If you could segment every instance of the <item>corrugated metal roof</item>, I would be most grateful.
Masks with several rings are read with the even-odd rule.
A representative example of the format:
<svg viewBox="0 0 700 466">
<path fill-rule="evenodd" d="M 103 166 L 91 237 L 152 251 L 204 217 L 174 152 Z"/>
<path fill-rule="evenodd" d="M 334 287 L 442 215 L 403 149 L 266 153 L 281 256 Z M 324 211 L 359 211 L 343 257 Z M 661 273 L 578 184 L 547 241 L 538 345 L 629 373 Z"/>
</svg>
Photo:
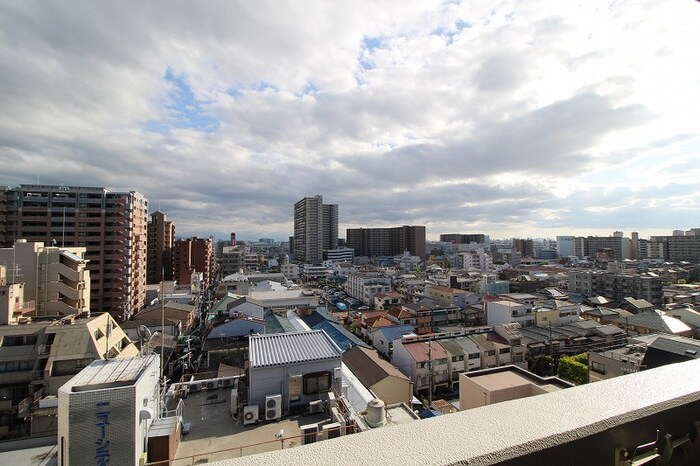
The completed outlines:
<svg viewBox="0 0 700 466">
<path fill-rule="evenodd" d="M 250 367 L 255 368 L 304 362 L 340 358 L 342 351 L 322 329 L 306 332 L 296 332 L 260 335 L 254 335 L 249 338 Z"/>
</svg>

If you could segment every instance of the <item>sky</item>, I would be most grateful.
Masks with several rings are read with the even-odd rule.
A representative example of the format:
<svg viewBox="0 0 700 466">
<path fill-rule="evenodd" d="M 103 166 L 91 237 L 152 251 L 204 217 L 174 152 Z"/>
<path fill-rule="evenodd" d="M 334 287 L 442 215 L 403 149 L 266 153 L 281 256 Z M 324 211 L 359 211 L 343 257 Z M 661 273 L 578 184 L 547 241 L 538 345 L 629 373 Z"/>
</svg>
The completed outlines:
<svg viewBox="0 0 700 466">
<path fill-rule="evenodd" d="M 293 233 L 293 204 L 301 198 L 321 194 L 325 203 L 339 204 L 340 237 L 346 228 L 425 225 L 430 240 L 442 233 L 485 233 L 495 238 L 601 234 L 638 231 L 641 237 L 700 226 L 700 3 L 691 0 L 611 1 L 356 1 L 64 1 L 0 0 L 0 187 L 32 183 L 105 187 L 142 192 L 149 200 L 149 211 L 161 210 L 175 223 L 177 236 L 201 236 L 285 239 Z"/>
</svg>

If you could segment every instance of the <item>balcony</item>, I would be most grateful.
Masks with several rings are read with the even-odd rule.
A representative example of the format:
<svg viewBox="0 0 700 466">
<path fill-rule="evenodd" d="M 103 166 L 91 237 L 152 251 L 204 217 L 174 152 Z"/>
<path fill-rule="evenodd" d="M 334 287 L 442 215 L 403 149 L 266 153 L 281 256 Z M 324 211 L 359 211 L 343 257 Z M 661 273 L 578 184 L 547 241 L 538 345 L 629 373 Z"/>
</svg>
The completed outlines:
<svg viewBox="0 0 700 466">
<path fill-rule="evenodd" d="M 368 452 L 381 452 L 381 463 L 389 465 L 430 464 L 450 465 L 459 464 L 487 465 L 492 464 L 533 466 L 547 464 L 570 465 L 698 464 L 700 458 L 700 394 L 700 360 L 693 360 L 543 395 L 505 402 L 412 423 L 339 438 L 309 445 L 219 462 L 219 465 L 322 464 L 364 465 L 373 460 Z M 649 463 L 641 463 L 642 455 L 648 455 Z"/>
</svg>

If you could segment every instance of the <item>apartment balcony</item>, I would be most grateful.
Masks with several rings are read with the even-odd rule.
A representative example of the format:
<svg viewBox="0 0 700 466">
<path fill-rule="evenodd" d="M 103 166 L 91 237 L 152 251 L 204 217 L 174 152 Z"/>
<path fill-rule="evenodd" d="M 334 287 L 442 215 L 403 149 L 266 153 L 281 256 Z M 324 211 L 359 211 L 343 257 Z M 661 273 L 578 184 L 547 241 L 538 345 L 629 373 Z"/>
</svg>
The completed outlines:
<svg viewBox="0 0 700 466">
<path fill-rule="evenodd" d="M 215 464 L 222 465 L 246 465 L 293 464 L 322 465 L 331 464 L 364 465 L 380 456 L 382 465 L 454 465 L 458 464 L 523 466 L 546 465 L 575 465 L 626 466 L 646 464 L 694 465 L 700 463 L 700 360 L 693 360 L 555 392 L 501 403 L 406 424 L 338 438 L 303 446 L 223 461 Z"/>
</svg>

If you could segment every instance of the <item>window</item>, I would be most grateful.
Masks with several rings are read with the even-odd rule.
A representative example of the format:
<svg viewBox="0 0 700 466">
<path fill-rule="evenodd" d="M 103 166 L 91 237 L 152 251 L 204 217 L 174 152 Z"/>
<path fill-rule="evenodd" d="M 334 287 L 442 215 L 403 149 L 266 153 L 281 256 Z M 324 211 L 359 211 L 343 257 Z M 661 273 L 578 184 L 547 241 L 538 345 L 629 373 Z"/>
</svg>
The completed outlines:
<svg viewBox="0 0 700 466">
<path fill-rule="evenodd" d="M 501 350 L 500 348 L 499 354 L 506 354 L 510 353 L 510 348 L 502 348 Z"/>
<path fill-rule="evenodd" d="M 470 353 L 469 355 L 469 359 L 479 359 L 480 357 L 480 353 Z"/>
<path fill-rule="evenodd" d="M 317 372 L 304 375 L 303 380 L 304 395 L 310 395 L 324 393 L 330 390 L 331 386 L 331 372 Z"/>
<path fill-rule="evenodd" d="M 591 361 L 591 370 L 593 370 L 593 371 L 601 374 L 605 374 L 605 365 L 599 363 L 594 361 Z"/>
</svg>

